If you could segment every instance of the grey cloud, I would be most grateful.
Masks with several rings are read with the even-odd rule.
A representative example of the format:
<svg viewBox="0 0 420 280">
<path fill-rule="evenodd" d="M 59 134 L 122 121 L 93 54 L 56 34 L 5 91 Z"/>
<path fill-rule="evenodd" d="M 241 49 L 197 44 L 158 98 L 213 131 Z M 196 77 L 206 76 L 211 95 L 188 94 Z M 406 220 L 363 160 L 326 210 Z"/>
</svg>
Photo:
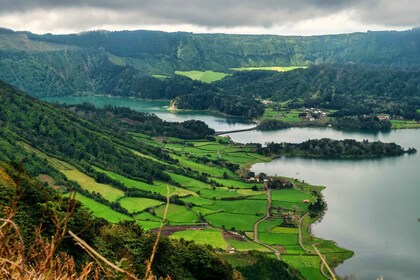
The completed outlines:
<svg viewBox="0 0 420 280">
<path fill-rule="evenodd" d="M 387 0 L 263 0 L 178 0 L 120 0 L 87 1 L 75 0 L 68 1 L 60 0 L 33 0 L 29 1 L 19 0 L 0 0 L 0 15 L 10 13 L 20 14 L 38 10 L 50 11 L 68 9 L 78 12 L 69 13 L 67 17 L 61 20 L 68 25 L 85 26 L 103 24 L 188 24 L 209 27 L 229 27 L 252 26 L 267 27 L 275 25 L 290 24 L 304 20 L 318 18 L 341 12 L 350 12 L 358 22 L 390 26 L 415 26 L 420 24 L 420 7 L 417 0 L 401 0 L 397 1 Z"/>
</svg>

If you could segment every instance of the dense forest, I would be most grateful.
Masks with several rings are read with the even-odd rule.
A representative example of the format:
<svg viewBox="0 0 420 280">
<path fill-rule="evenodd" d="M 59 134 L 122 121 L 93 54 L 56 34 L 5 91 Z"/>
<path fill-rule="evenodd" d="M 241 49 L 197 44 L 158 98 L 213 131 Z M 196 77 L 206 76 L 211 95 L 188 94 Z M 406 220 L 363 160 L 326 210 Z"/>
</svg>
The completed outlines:
<svg viewBox="0 0 420 280">
<path fill-rule="evenodd" d="M 163 121 L 155 115 L 150 113 L 138 112 L 128 108 L 110 106 L 106 106 L 103 108 L 97 108 L 90 104 L 84 103 L 85 104 L 73 105 L 64 105 L 70 111 L 85 119 L 102 127 L 107 127 L 117 133 L 122 134 L 126 131 L 137 132 L 152 136 L 167 137 L 174 137 L 182 139 L 204 139 L 213 135 L 215 131 L 202 121 L 194 120 L 190 120 L 183 122 L 171 122 Z"/>
<path fill-rule="evenodd" d="M 113 55 L 124 58 L 123 61 L 139 67 L 161 68 L 161 73 L 170 73 L 178 69 L 200 69 L 205 70 L 209 69 L 225 71 L 233 67 L 284 65 L 304 65 L 326 63 L 353 63 L 399 65 L 415 65 L 420 63 L 419 45 L 420 41 L 420 30 L 414 29 L 409 31 L 399 32 L 374 32 L 319 36 L 302 37 L 298 36 L 204 34 L 196 34 L 180 32 L 173 33 L 150 31 L 122 31 L 118 32 L 96 31 L 79 34 L 63 35 L 36 35 L 28 33 L 29 38 L 36 41 L 87 48 L 102 48 Z"/>
<path fill-rule="evenodd" d="M 128 31 L 116 32 L 98 31 L 69 35 L 39 35 L 0 29 L 0 79 L 34 96 L 61 96 L 95 94 L 106 94 L 147 99 L 176 99 L 178 108 L 216 110 L 226 114 L 259 117 L 261 109 L 257 103 L 251 104 L 237 98 L 227 99 L 224 95 L 261 98 L 287 102 L 288 107 L 319 107 L 337 109 L 336 116 L 368 115 L 384 113 L 409 119 L 419 119 L 420 98 L 419 100 L 420 29 L 401 32 L 373 32 L 309 37 L 287 36 L 173 33 L 149 31 Z M 216 83 L 207 84 L 174 74 L 174 70 L 217 70 L 233 74 Z M 234 72 L 231 68 L 249 66 L 273 66 L 278 65 L 304 65 L 312 67 L 281 73 L 266 71 Z M 166 78 L 156 78 L 151 74 L 164 74 Z M 198 104 L 197 99 L 203 100 L 203 105 Z"/>
<path fill-rule="evenodd" d="M 326 139 L 310 140 L 298 144 L 288 143 L 267 143 L 266 147 L 262 147 L 258 149 L 258 153 L 270 156 L 295 156 L 317 158 L 345 158 L 349 159 L 362 158 L 370 158 L 401 155 L 405 153 L 415 153 L 416 149 L 411 149 L 405 150 L 400 146 L 394 143 L 370 142 L 367 140 L 360 142 L 351 139 L 343 140 L 334 140 L 324 138 Z"/>
<path fill-rule="evenodd" d="M 262 103 L 256 100 L 233 95 L 225 95 L 218 93 L 209 94 L 201 93 L 197 93 L 195 94 L 190 94 L 178 96 L 173 102 L 172 104 L 175 108 L 180 109 L 207 110 L 212 110 L 220 112 L 227 115 L 248 117 L 253 118 L 261 116 L 264 111 L 264 107 Z"/>
<path fill-rule="evenodd" d="M 215 86 L 221 89 L 223 93 L 241 96 L 257 97 L 279 101 L 288 101 L 288 107 L 317 107 L 338 109 L 334 116 L 338 117 L 342 116 L 386 113 L 392 115 L 402 116 L 408 119 L 420 118 L 415 111 L 420 107 L 420 68 L 406 69 L 378 66 L 356 65 L 321 65 L 310 67 L 306 69 L 298 69 L 283 73 L 264 71 L 258 71 L 240 72 L 227 77 L 220 81 L 215 83 Z"/>
</svg>

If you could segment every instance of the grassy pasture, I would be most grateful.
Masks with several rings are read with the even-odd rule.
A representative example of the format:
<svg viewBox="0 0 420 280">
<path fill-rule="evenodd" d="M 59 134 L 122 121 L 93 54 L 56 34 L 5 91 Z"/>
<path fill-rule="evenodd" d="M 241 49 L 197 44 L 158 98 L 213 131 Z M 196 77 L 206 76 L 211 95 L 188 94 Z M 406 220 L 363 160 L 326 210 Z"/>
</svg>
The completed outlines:
<svg viewBox="0 0 420 280">
<path fill-rule="evenodd" d="M 183 239 L 189 241 L 193 241 L 199 244 L 208 245 L 225 250 L 227 247 L 227 242 L 223 239 L 221 230 L 219 229 L 206 228 L 202 230 L 196 229 L 198 230 L 188 230 L 180 231 L 176 232 L 170 236 L 170 238 L 177 239 Z"/>
<path fill-rule="evenodd" d="M 272 233 L 262 232 L 260 233 L 259 234 L 259 238 L 261 242 L 272 245 L 297 245 L 298 243 L 298 235 L 296 234 L 284 234 Z"/>
<path fill-rule="evenodd" d="M 170 222 L 179 223 L 191 223 L 191 224 L 198 221 L 198 217 L 193 211 L 189 210 L 184 206 L 172 204 L 170 204 L 166 219 L 170 221 Z M 164 205 L 163 205 L 155 209 L 156 216 L 163 218 L 164 212 L 166 206 Z"/>
<path fill-rule="evenodd" d="M 161 224 L 161 222 L 152 221 L 136 220 L 136 223 L 140 225 L 143 228 L 147 230 L 152 229 L 159 228 Z"/>
<path fill-rule="evenodd" d="M 198 196 L 188 196 L 190 197 L 183 198 L 181 199 L 185 202 L 190 202 L 194 204 L 194 205 L 198 205 L 213 204 L 214 202 L 213 200 L 205 198 Z"/>
<path fill-rule="evenodd" d="M 112 223 L 116 223 L 120 221 L 127 220 L 133 220 L 130 217 L 118 212 L 113 210 L 109 207 L 94 200 L 83 195 L 79 193 L 77 193 L 75 198 L 79 201 L 86 207 L 90 209 L 96 217 L 98 217 L 103 218 Z M 65 194 L 64 197 L 68 197 L 68 194 Z"/>
<path fill-rule="evenodd" d="M 205 164 L 199 163 L 194 162 L 189 160 L 184 157 L 181 157 L 176 155 L 172 155 L 172 158 L 177 159 L 179 162 L 181 166 L 190 168 L 194 170 L 198 171 L 202 173 L 206 173 L 212 176 L 220 177 L 224 176 L 223 175 L 225 171 L 229 176 L 236 176 L 233 172 L 225 168 L 217 167 L 210 166 Z"/>
<path fill-rule="evenodd" d="M 289 110 L 283 110 L 277 111 L 272 108 L 266 108 L 265 112 L 264 113 L 261 117 L 260 119 L 262 120 L 267 119 L 275 119 L 280 120 L 284 122 L 292 123 L 301 122 L 299 115 L 301 111 L 295 109 Z"/>
<path fill-rule="evenodd" d="M 198 215 L 200 215 L 200 214 L 204 216 L 209 214 L 213 214 L 219 212 L 216 210 L 211 209 L 198 206 L 194 206 L 193 208 L 192 206 L 192 211 Z"/>
<path fill-rule="evenodd" d="M 250 189 L 255 185 L 260 188 L 264 185 L 261 183 L 250 183 L 237 180 L 227 179 L 213 178 L 211 179 L 227 187 L 240 188 L 246 189 Z"/>
<path fill-rule="evenodd" d="M 213 205 L 204 205 L 201 207 L 217 211 L 229 213 L 241 214 L 256 215 L 256 213 L 261 213 L 261 214 L 265 213 L 266 201 L 260 200 L 241 200 L 225 201 L 221 201 L 217 200 Z"/>
<path fill-rule="evenodd" d="M 412 120 L 391 120 L 392 128 L 398 129 L 413 128 L 420 128 L 420 123 Z M 420 112 L 418 112 L 419 113 L 420 115 Z M 417 111 L 419 111 L 418 109 Z"/>
<path fill-rule="evenodd" d="M 147 198 L 133 197 L 124 197 L 118 201 L 121 205 L 121 206 L 129 211 L 129 213 L 133 213 L 140 212 L 148 208 L 156 206 L 163 204 L 163 202 L 156 200 Z"/>
<path fill-rule="evenodd" d="M 155 216 L 148 212 L 143 212 L 141 213 L 136 215 L 135 218 L 136 220 L 151 221 L 161 222 L 162 219 L 159 217 Z"/>
<path fill-rule="evenodd" d="M 289 255 L 285 255 L 281 257 L 285 262 L 299 270 L 303 275 L 306 279 L 317 280 L 323 280 L 325 279 L 319 270 L 321 262 L 320 258 L 317 256 L 305 256 Z"/>
<path fill-rule="evenodd" d="M 258 227 L 258 231 L 261 232 L 268 232 L 277 227 L 281 225 L 283 221 L 283 219 L 279 218 L 274 219 L 266 220 L 260 223 Z"/>
<path fill-rule="evenodd" d="M 194 80 L 198 80 L 207 83 L 209 83 L 220 80 L 230 74 L 220 72 L 208 71 L 201 71 L 193 70 L 191 71 L 175 71 L 175 74 L 180 75 L 186 76 Z"/>
<path fill-rule="evenodd" d="M 302 201 L 307 199 L 311 201 L 312 202 L 314 202 L 314 199 L 309 195 L 292 188 L 289 189 L 275 190 L 274 189 L 271 193 L 272 200 L 282 201 L 287 202 L 302 202 Z"/>
<path fill-rule="evenodd" d="M 269 249 L 257 243 L 245 240 L 244 241 L 240 241 L 235 239 L 227 239 L 227 242 L 234 248 L 238 251 L 245 251 L 256 250 L 266 252 L 272 252 Z"/>
<path fill-rule="evenodd" d="M 283 209 L 285 209 L 291 211 L 295 211 L 295 210 L 302 213 L 308 211 L 308 204 L 292 202 L 288 202 L 272 200 L 272 207 L 280 207 Z"/>
<path fill-rule="evenodd" d="M 253 226 L 262 216 L 240 214 L 226 213 L 219 213 L 208 215 L 205 218 L 209 223 L 216 227 L 222 228 L 224 225 L 226 229 L 236 228 L 236 230 L 251 231 L 253 230 Z"/>
<path fill-rule="evenodd" d="M 134 188 L 142 190 L 147 191 L 155 192 L 160 194 L 166 196 L 167 192 L 167 186 L 169 187 L 169 191 L 170 195 L 176 195 L 183 196 L 195 194 L 192 192 L 184 189 L 169 185 L 169 184 L 161 182 L 155 182 L 155 185 L 151 185 L 141 181 L 131 179 L 115 173 L 113 172 L 103 170 L 95 167 L 95 169 L 99 172 L 105 173 L 109 177 L 122 183 L 126 186 L 130 188 Z"/>
<path fill-rule="evenodd" d="M 91 192 L 96 192 L 101 194 L 105 199 L 109 201 L 114 202 L 121 198 L 125 195 L 123 191 L 106 184 L 97 183 L 94 179 L 81 172 L 75 168 L 71 170 L 60 171 L 70 180 L 76 181 L 82 188 Z"/>
<path fill-rule="evenodd" d="M 263 70 L 270 71 L 285 72 L 297 69 L 303 69 L 308 67 L 306 66 L 268 66 L 264 67 L 248 67 L 234 68 L 230 68 L 231 70 L 238 71 L 248 71 Z"/>
</svg>

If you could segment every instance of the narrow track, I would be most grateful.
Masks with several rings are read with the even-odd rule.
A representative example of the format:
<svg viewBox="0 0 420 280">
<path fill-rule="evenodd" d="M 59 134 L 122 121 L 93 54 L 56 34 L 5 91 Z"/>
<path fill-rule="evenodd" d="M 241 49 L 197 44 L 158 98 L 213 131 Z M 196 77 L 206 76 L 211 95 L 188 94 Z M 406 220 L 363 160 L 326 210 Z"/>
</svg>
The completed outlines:
<svg viewBox="0 0 420 280">
<path fill-rule="evenodd" d="M 276 256 L 276 257 L 279 261 L 281 258 L 281 256 L 280 251 L 273 247 L 264 243 L 260 242 L 258 236 L 258 227 L 260 223 L 261 223 L 270 217 L 270 211 L 272 199 L 271 198 L 271 191 L 266 184 L 265 189 L 266 187 L 267 198 L 266 213 L 265 217 L 264 217 L 257 221 L 254 225 L 254 230 L 253 241 L 267 248 L 272 251 Z"/>
</svg>

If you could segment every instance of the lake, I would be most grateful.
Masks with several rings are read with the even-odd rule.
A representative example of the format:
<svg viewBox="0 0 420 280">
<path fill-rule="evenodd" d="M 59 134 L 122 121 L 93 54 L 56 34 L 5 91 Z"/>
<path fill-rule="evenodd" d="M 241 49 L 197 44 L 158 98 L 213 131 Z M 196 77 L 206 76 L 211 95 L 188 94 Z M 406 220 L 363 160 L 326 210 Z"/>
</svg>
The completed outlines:
<svg viewBox="0 0 420 280">
<path fill-rule="evenodd" d="M 255 172 L 264 172 L 271 175 L 275 174 L 302 179 L 312 184 L 323 185 L 327 187 L 323 192 L 329 208 L 321 222 L 313 225 L 312 232 L 317 236 L 335 241 L 341 246 L 356 252 L 355 256 L 336 268 L 336 272 L 342 276 L 354 276 L 358 279 L 375 279 L 382 275 L 387 280 L 420 279 L 420 222 L 416 219 L 420 218 L 420 154 L 390 158 L 366 160 L 329 160 L 290 158 L 278 158 L 269 163 L 258 163 L 251 168 Z M 255 142 L 264 143 L 270 141 L 300 142 L 310 139 L 326 137 L 336 139 L 353 138 L 359 140 L 367 139 L 398 143 L 405 148 L 414 147 L 420 151 L 420 130 L 397 130 L 387 133 L 377 133 L 345 132 L 332 129 L 302 128 L 295 128 L 272 132 L 252 132 L 231 134 L 230 137 L 237 142 Z"/>
<path fill-rule="evenodd" d="M 323 238 L 334 240 L 341 246 L 356 252 L 354 257 L 337 267 L 336 272 L 342 276 L 354 276 L 358 279 L 375 279 L 382 275 L 387 280 L 397 280 L 420 279 L 420 211 L 420 153 L 398 157 L 368 160 L 322 160 L 291 158 L 280 158 L 268 163 L 259 163 L 252 166 L 253 171 L 299 178 L 313 184 L 323 185 L 327 187 L 323 193 L 328 204 L 328 209 L 323 219 L 312 227 L 313 234 Z M 329 128 L 292 128 L 284 130 L 263 132 L 252 131 L 230 134 L 229 136 L 236 142 L 256 142 L 264 144 L 266 142 L 300 142 L 310 139 L 322 138 L 343 139 L 350 138 L 360 140 L 366 139 L 387 142 L 396 142 L 405 148 L 414 147 L 420 152 L 420 130 L 397 130 L 385 133 L 374 133 L 355 131 L 339 131 Z M 173 113 L 167 111 L 168 101 L 143 101 L 135 99 L 95 96 L 93 97 L 58 98 L 47 100 L 69 103 L 79 103 L 88 102 L 100 107 L 108 104 L 127 107 L 140 111 L 150 112 L 168 121 L 182 121 L 190 119 L 204 120 L 209 126 L 219 131 L 248 128 L 254 126 L 249 121 L 232 118 L 227 118 L 201 112 Z"/>
<path fill-rule="evenodd" d="M 152 113 L 156 115 L 160 118 L 167 121 L 180 122 L 187 120 L 196 119 L 202 120 L 208 124 L 208 126 L 218 131 L 225 131 L 245 129 L 255 126 L 250 119 L 229 117 L 229 118 L 210 113 L 193 111 L 182 111 L 174 112 L 168 111 L 169 101 L 148 101 L 132 98 L 101 96 L 83 96 L 79 97 L 54 97 L 42 98 L 42 100 L 53 103 L 81 104 L 85 102 L 90 103 L 98 107 L 103 107 L 106 105 L 111 105 L 121 107 L 128 107 L 134 110 L 144 112 Z"/>
</svg>

